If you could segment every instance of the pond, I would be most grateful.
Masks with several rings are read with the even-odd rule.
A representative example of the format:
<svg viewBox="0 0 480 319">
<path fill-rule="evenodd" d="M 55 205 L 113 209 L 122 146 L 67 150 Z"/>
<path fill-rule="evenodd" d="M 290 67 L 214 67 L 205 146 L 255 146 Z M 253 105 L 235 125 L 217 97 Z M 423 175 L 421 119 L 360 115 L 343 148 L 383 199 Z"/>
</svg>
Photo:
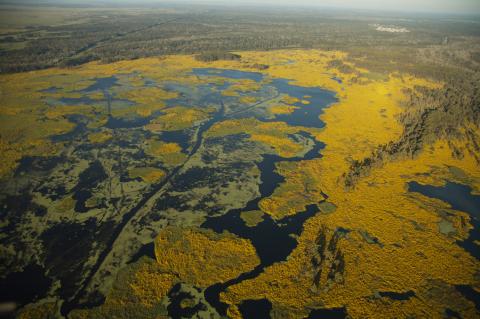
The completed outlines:
<svg viewBox="0 0 480 319">
<path fill-rule="evenodd" d="M 462 241 L 457 243 L 466 250 L 473 256 L 478 259 L 480 259 L 480 251 L 478 245 L 474 242 L 480 240 L 480 195 L 473 195 L 472 190 L 469 186 L 448 181 L 444 186 L 423 185 L 413 181 L 408 183 L 408 190 L 411 192 L 416 192 L 428 197 L 441 200 L 450 204 L 452 209 L 462 211 L 467 213 L 470 215 L 473 228 L 470 232 L 468 238 Z"/>
</svg>

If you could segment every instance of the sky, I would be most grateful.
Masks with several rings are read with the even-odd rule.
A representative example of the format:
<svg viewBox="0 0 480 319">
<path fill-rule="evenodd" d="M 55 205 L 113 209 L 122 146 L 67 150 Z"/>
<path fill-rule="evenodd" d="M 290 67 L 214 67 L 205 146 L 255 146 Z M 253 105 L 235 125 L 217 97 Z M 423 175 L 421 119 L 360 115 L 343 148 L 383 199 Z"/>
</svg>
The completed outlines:
<svg viewBox="0 0 480 319">
<path fill-rule="evenodd" d="M 266 4 L 278 6 L 291 6 L 295 5 L 308 6 L 347 8 L 363 9 L 367 10 L 396 11 L 424 12 L 461 13 L 480 14 L 480 0 L 180 0 L 186 2 L 230 4 L 248 4 L 259 5 Z"/>
<path fill-rule="evenodd" d="M 43 0 L 43 2 L 51 2 L 101 4 L 109 3 L 124 4 L 146 3 L 150 4 L 157 3 L 186 3 L 209 4 L 214 4 L 234 6 L 258 6 L 271 5 L 276 7 L 295 6 L 308 6 L 338 8 L 345 8 L 369 10 L 386 11 L 420 12 L 480 15 L 480 0 Z M 25 1 L 32 2 L 27 0 L 15 0 L 19 2 Z M 0 0 L 1 3 L 7 0 Z"/>
</svg>

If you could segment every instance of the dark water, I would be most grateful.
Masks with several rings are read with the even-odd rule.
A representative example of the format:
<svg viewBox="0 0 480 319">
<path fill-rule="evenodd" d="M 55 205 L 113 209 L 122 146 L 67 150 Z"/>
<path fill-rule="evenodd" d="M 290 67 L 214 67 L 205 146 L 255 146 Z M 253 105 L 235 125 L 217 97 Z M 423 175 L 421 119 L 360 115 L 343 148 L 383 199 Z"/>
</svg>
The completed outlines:
<svg viewBox="0 0 480 319">
<path fill-rule="evenodd" d="M 263 221 L 258 224 L 254 227 L 248 227 L 240 217 L 240 213 L 245 210 L 241 209 L 231 211 L 227 214 L 222 216 L 208 219 L 202 226 L 202 227 L 211 229 L 219 233 L 226 231 L 233 233 L 240 237 L 249 239 L 255 248 L 259 257 L 262 268 L 269 266 L 277 262 L 284 261 L 297 245 L 297 240 L 290 235 L 300 235 L 304 222 L 315 215 L 319 211 L 317 205 L 313 204 L 308 206 L 306 210 L 291 216 L 285 217 L 277 222 L 267 215 L 264 216 Z"/>
<path fill-rule="evenodd" d="M 156 86 L 156 81 L 152 79 L 145 79 L 144 82 L 145 86 L 149 87 L 153 87 Z"/>
<path fill-rule="evenodd" d="M 448 203 L 451 205 L 452 209 L 463 211 L 467 213 L 471 216 L 471 223 L 473 227 L 470 232 L 468 238 L 463 241 L 459 241 L 458 244 L 466 250 L 473 256 L 478 259 L 480 259 L 480 249 L 475 243 L 475 241 L 480 240 L 480 195 L 473 195 L 472 190 L 469 186 L 447 181 L 447 183 L 443 186 L 422 185 L 414 181 L 408 183 L 408 190 L 411 192 L 417 192 L 429 197 L 439 199 Z"/>
<path fill-rule="evenodd" d="M 173 319 L 190 318 L 198 312 L 207 309 L 206 305 L 202 303 L 197 304 L 192 307 L 182 307 L 181 302 L 185 299 L 191 299 L 194 297 L 188 292 L 181 291 L 181 285 L 177 283 L 171 290 L 168 295 L 171 301 L 167 308 L 169 316 Z"/>
<path fill-rule="evenodd" d="M 239 309 L 244 319 L 266 319 L 270 318 L 270 312 L 272 308 L 271 302 L 267 299 L 261 299 L 259 300 L 245 300 L 239 305 Z"/>
<path fill-rule="evenodd" d="M 254 227 L 247 227 L 244 222 L 240 217 L 241 209 L 231 211 L 225 215 L 215 218 L 209 219 L 201 226 L 219 232 L 228 231 L 240 237 L 249 239 L 255 248 L 260 260 L 260 264 L 252 270 L 224 283 L 219 283 L 209 287 L 205 291 L 205 298 L 221 315 L 225 315 L 228 305 L 223 303 L 219 299 L 219 294 L 230 286 L 237 284 L 245 280 L 257 277 L 267 267 L 277 262 L 285 261 L 299 242 L 291 235 L 300 235 L 305 221 L 314 216 L 319 210 L 316 204 L 307 206 L 306 210 L 298 213 L 292 216 L 285 217 L 277 222 L 267 215 L 264 216 L 264 220 Z"/>
<path fill-rule="evenodd" d="M 320 128 L 324 127 L 324 123 L 318 117 L 323 113 L 323 109 L 338 101 L 334 92 L 316 87 L 306 87 L 290 84 L 291 80 L 285 79 L 273 79 L 270 83 L 266 83 L 263 87 L 273 87 L 279 94 L 286 94 L 292 97 L 299 99 L 299 102 L 292 104 L 298 108 L 292 114 L 280 114 L 276 115 L 275 120 L 279 121 L 283 121 L 292 126 L 299 126 Z M 264 80 L 264 75 L 260 73 L 235 70 L 208 68 L 202 68 L 198 69 L 194 69 L 193 73 L 198 76 L 212 76 L 223 77 L 231 79 L 249 79 L 258 82 Z M 300 101 L 308 101 L 310 104 L 304 104 Z"/>
<path fill-rule="evenodd" d="M 277 114 L 275 120 L 285 121 L 288 125 L 320 128 L 324 127 L 325 123 L 318 118 L 323 113 L 323 109 L 338 101 L 333 92 L 316 87 L 305 87 L 289 84 L 289 80 L 285 79 L 276 79 L 271 82 L 280 94 L 287 94 L 300 100 L 299 102 L 292 104 L 298 108 L 292 114 Z M 301 103 L 302 99 L 311 102 L 308 104 Z"/>
<path fill-rule="evenodd" d="M 66 220 L 54 224 L 38 236 L 45 248 L 44 261 L 46 267 L 49 273 L 54 274 L 56 279 L 60 280 L 61 286 L 55 293 L 63 299 L 68 300 L 77 290 L 79 285 L 83 280 L 83 276 L 88 268 L 85 264 L 84 261 L 91 257 L 92 250 L 97 245 L 103 245 L 111 234 L 115 223 L 114 221 L 105 221 L 99 225 L 97 217 L 90 217 L 86 221 L 81 222 L 70 220 Z"/>
<path fill-rule="evenodd" d="M 86 202 L 92 195 L 92 189 L 96 188 L 100 182 L 104 181 L 108 176 L 99 160 L 90 163 L 89 167 L 79 174 L 79 180 L 77 185 L 72 189 L 73 194 L 72 198 L 76 200 L 75 209 L 76 212 L 83 213 L 88 212 L 91 208 L 86 208 Z"/>
<path fill-rule="evenodd" d="M 61 103 L 59 104 L 68 105 L 89 105 L 98 104 L 102 102 L 101 100 L 93 99 L 87 96 L 83 96 L 78 98 L 64 97 L 61 98 L 57 101 Z M 132 106 L 136 104 L 136 103 L 130 100 L 126 99 L 118 99 L 112 98 L 110 95 L 110 101 L 111 103 L 115 102 L 116 104 L 120 104 L 123 106 Z M 108 94 L 107 97 L 108 99 Z"/>
<path fill-rule="evenodd" d="M 153 259 L 156 259 L 155 252 L 155 247 L 154 242 L 152 242 L 142 246 L 142 248 L 133 256 L 129 262 L 129 263 L 133 263 L 139 260 L 141 257 L 146 256 L 147 256 Z"/>
<path fill-rule="evenodd" d="M 124 129 L 141 127 L 148 124 L 150 122 L 151 118 L 150 117 L 142 118 L 144 117 L 139 117 L 127 119 L 123 118 L 117 118 L 110 116 L 108 119 L 107 124 L 106 122 L 105 127 L 112 129 Z"/>
<path fill-rule="evenodd" d="M 347 317 L 347 313 L 346 308 L 332 308 L 330 309 L 316 309 L 311 311 L 309 315 L 306 319 L 344 319 Z"/>
<path fill-rule="evenodd" d="M 163 131 L 161 134 L 160 139 L 165 142 L 168 143 L 175 143 L 179 145 L 182 149 L 185 153 L 185 151 L 189 146 L 191 132 L 188 130 L 180 130 L 176 131 Z"/>
<path fill-rule="evenodd" d="M 29 303 L 45 296 L 47 293 L 52 283 L 52 280 L 45 276 L 45 270 L 40 266 L 33 264 L 26 267 L 20 272 L 14 272 L 5 277 L 0 279 L 0 303 L 7 302 L 14 302 L 20 306 Z"/>
<path fill-rule="evenodd" d="M 53 169 L 54 167 L 65 160 L 61 157 L 55 156 L 48 157 L 36 156 L 23 156 L 20 160 L 14 174 L 16 178 L 17 177 L 23 174 L 34 174 L 40 172 L 46 173 Z"/>
<path fill-rule="evenodd" d="M 467 299 L 471 301 L 475 304 L 477 311 L 480 311 L 480 293 L 478 292 L 470 286 L 466 285 L 458 285 L 454 287 Z"/>
<path fill-rule="evenodd" d="M 404 292 L 403 293 L 387 291 L 383 292 L 379 292 L 379 294 L 381 297 L 385 297 L 396 300 L 401 301 L 407 300 L 414 296 L 415 296 L 415 292 L 411 290 L 410 291 Z"/>
<path fill-rule="evenodd" d="M 474 242 L 480 239 L 480 195 L 473 195 L 472 190 L 469 186 L 447 181 L 447 183 L 443 186 L 423 185 L 413 181 L 408 183 L 408 190 L 412 192 L 417 192 L 429 197 L 439 199 L 448 203 L 451 205 L 452 209 L 463 211 L 467 213 L 471 216 L 471 223 L 473 227 L 469 234 L 469 237 L 463 241 L 458 241 L 458 244 L 476 258 L 480 260 L 480 251 L 478 247 Z M 455 287 L 467 299 L 475 303 L 476 309 L 480 311 L 480 294 L 470 286 L 466 285 L 459 285 Z"/>
<path fill-rule="evenodd" d="M 337 77 L 332 77 L 332 80 L 336 81 L 337 83 L 342 84 L 343 83 L 341 79 Z"/>
<path fill-rule="evenodd" d="M 408 183 L 408 190 L 412 192 L 417 192 L 429 197 L 439 199 L 448 203 L 452 206 L 452 209 L 463 211 L 469 213 L 472 217 L 476 219 L 480 218 L 480 195 L 472 195 L 472 190 L 469 186 L 447 181 L 447 183 L 443 186 L 422 185 L 414 181 Z"/>
<path fill-rule="evenodd" d="M 445 317 L 447 318 L 451 318 L 462 319 L 462 316 L 457 312 L 449 308 L 446 308 L 445 311 Z"/>
<path fill-rule="evenodd" d="M 83 92 L 88 93 L 96 91 L 101 91 L 108 90 L 117 83 L 118 79 L 116 76 L 112 76 L 108 77 L 98 78 L 95 79 L 95 83 L 79 91 L 79 92 Z"/>
</svg>

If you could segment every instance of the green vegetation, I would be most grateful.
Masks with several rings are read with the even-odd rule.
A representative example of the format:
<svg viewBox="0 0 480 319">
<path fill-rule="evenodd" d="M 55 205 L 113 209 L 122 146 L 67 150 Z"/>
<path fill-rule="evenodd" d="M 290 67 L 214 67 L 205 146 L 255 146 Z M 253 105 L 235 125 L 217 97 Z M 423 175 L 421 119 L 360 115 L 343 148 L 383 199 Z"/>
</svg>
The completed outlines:
<svg viewBox="0 0 480 319">
<path fill-rule="evenodd" d="M 240 216 L 245 223 L 248 227 L 253 227 L 257 225 L 263 221 L 263 217 L 264 213 L 261 211 L 245 211 L 240 214 Z"/>
</svg>

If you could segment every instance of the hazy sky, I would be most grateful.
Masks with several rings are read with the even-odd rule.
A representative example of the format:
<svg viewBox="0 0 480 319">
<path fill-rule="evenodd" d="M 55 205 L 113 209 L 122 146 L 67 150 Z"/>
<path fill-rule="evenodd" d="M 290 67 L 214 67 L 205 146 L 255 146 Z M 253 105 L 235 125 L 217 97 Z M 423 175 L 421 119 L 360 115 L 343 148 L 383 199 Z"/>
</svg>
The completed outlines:
<svg viewBox="0 0 480 319">
<path fill-rule="evenodd" d="M 295 6 L 293 5 L 312 6 L 321 6 L 364 9 L 406 11 L 439 12 L 462 13 L 467 13 L 480 14 L 480 0 L 181 0 L 185 2 L 212 3 L 235 4 L 261 4 L 282 5 Z"/>
<path fill-rule="evenodd" d="M 159 3 L 168 3 L 172 4 L 177 3 L 189 3 L 208 4 L 233 5 L 237 6 L 241 5 L 248 6 L 262 5 L 285 6 L 311 6 L 322 7 L 345 8 L 386 11 L 422 12 L 441 13 L 450 13 L 455 14 L 464 13 L 476 15 L 480 15 L 480 0 L 0 0 L 0 5 L 3 1 L 14 2 L 50 2 L 102 4 L 114 3 L 118 4 Z"/>
</svg>

